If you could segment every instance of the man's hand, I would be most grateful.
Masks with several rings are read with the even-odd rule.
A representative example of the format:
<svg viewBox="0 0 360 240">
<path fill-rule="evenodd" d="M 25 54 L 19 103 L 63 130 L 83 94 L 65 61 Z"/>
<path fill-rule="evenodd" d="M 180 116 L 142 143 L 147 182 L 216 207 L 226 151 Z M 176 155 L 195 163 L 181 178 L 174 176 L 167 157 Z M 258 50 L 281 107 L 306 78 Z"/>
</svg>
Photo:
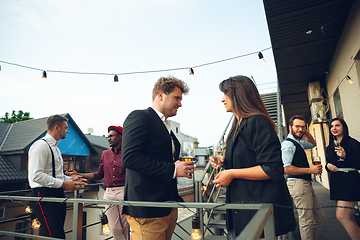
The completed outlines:
<svg viewBox="0 0 360 240">
<path fill-rule="evenodd" d="M 67 189 L 71 191 L 79 190 L 80 189 L 84 189 L 87 184 L 87 179 L 80 177 L 76 176 L 68 180 L 64 181 L 61 187 Z"/>
<path fill-rule="evenodd" d="M 322 167 L 321 163 L 320 165 L 311 165 L 310 168 L 310 173 L 313 174 L 321 174 L 323 170 Z"/>
<path fill-rule="evenodd" d="M 178 161 L 175 162 L 176 173 L 176 177 L 185 177 L 190 179 L 193 177 L 190 174 L 194 172 L 193 170 L 194 168 L 194 163 L 192 161 L 184 162 L 178 160 Z"/>
</svg>

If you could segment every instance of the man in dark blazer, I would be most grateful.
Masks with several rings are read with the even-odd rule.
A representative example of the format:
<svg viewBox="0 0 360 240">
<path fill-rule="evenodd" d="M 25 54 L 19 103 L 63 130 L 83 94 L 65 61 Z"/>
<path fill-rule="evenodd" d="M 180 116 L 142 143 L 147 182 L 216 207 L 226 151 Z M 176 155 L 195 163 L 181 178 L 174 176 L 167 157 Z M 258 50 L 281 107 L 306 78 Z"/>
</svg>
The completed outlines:
<svg viewBox="0 0 360 240">
<path fill-rule="evenodd" d="M 178 160 L 180 151 L 180 144 L 173 132 L 171 130 L 171 124 L 167 119 L 177 114 L 177 110 L 181 106 L 182 95 L 187 93 L 189 89 L 185 82 L 173 77 L 162 77 L 155 83 L 152 96 L 153 100 L 152 106 L 144 110 L 136 110 L 129 114 L 125 121 L 123 126 L 122 157 L 123 165 L 126 169 L 126 175 L 124 201 L 150 201 L 154 202 L 177 201 L 184 201 L 178 194 L 177 183 L 176 177 L 185 177 L 190 178 L 194 167 L 192 162 L 183 162 Z M 140 207 L 124 206 L 123 211 L 127 216 L 128 221 L 130 225 L 132 238 L 135 240 L 141 239 L 166 240 L 170 240 L 176 225 L 177 217 L 177 208 L 145 207 Z"/>
</svg>

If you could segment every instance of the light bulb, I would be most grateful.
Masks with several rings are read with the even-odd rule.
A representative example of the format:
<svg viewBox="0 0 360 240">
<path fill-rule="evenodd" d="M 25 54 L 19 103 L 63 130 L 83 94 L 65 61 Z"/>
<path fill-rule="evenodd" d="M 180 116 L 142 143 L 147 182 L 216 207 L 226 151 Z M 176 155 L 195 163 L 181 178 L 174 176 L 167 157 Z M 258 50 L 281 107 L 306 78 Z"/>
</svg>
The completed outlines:
<svg viewBox="0 0 360 240">
<path fill-rule="evenodd" d="M 351 76 L 346 76 L 346 78 L 350 85 L 351 84 L 353 83 L 353 82 L 351 78 L 349 77 Z"/>
<path fill-rule="evenodd" d="M 319 113 L 318 115 L 317 113 L 317 116 L 318 122 L 322 122 L 322 120 Z"/>
<path fill-rule="evenodd" d="M 32 228 L 34 229 L 38 229 L 41 225 L 41 224 L 37 218 L 36 218 L 32 220 Z"/>
<path fill-rule="evenodd" d="M 200 219 L 198 215 L 195 215 L 192 220 L 192 226 L 191 239 L 194 240 L 198 240 L 202 239 L 202 236 L 200 230 Z"/>
<path fill-rule="evenodd" d="M 108 224 L 104 224 L 106 225 L 103 225 L 102 232 L 104 235 L 108 235 L 110 231 L 109 225 Z"/>
<path fill-rule="evenodd" d="M 193 229 L 191 235 L 191 239 L 194 240 L 200 240 L 201 238 L 200 230 L 198 229 Z"/>
<path fill-rule="evenodd" d="M 266 63 L 265 59 L 264 58 L 262 53 L 260 52 L 259 51 L 258 56 L 260 60 L 261 64 L 265 65 Z"/>
<path fill-rule="evenodd" d="M 25 210 L 26 213 L 30 213 L 31 211 L 31 210 L 30 206 L 27 206 Z"/>
<path fill-rule="evenodd" d="M 119 80 L 117 75 L 114 75 L 114 82 L 117 83 L 119 82 Z"/>
<path fill-rule="evenodd" d="M 105 213 L 103 213 L 101 217 L 102 231 L 102 232 L 104 235 L 108 235 L 110 231 L 110 228 L 108 223 L 108 219 Z"/>
<path fill-rule="evenodd" d="M 190 68 L 189 70 L 189 74 L 191 75 L 195 75 L 194 74 L 193 68 Z"/>
</svg>

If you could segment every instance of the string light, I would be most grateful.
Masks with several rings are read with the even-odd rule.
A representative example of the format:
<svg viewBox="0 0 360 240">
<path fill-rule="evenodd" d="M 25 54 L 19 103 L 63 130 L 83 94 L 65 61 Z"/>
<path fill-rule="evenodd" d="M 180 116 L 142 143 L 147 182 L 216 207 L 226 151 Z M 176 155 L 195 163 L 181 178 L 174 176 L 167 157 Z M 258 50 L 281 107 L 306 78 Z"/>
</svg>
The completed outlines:
<svg viewBox="0 0 360 240">
<path fill-rule="evenodd" d="M 27 206 L 25 210 L 26 213 L 31 213 L 31 209 L 30 206 Z"/>
<path fill-rule="evenodd" d="M 31 210 L 30 215 L 31 220 L 32 224 L 32 228 L 34 229 L 38 229 L 41 225 L 40 221 L 38 219 L 34 210 Z"/>
<path fill-rule="evenodd" d="M 122 75 L 139 74 L 150 73 L 161 72 L 172 71 L 188 69 L 193 72 L 193 69 L 196 68 L 210 65 L 215 64 L 240 58 L 256 54 L 259 54 L 264 51 L 271 49 L 273 47 L 269 47 L 258 51 L 249 53 L 241 55 L 216 61 L 206 63 L 194 66 L 193 67 L 189 69 L 189 67 L 184 67 L 167 69 L 155 70 L 144 71 L 134 72 L 129 72 L 119 73 L 116 75 Z M 78 74 L 99 75 L 114 75 L 114 73 L 110 73 L 90 72 L 76 72 L 72 71 L 52 70 L 47 70 L 47 72 L 61 73 L 74 74 Z M 1 63 L 3 63 L 20 67 L 39 71 L 43 71 L 43 77 L 47 78 L 46 71 L 45 71 L 39 68 L 36 68 L 19 64 L 15 63 L 8 62 L 0 60 Z M 190 75 L 194 75 L 192 74 L 190 72 Z"/>
<path fill-rule="evenodd" d="M 189 74 L 191 75 L 195 75 L 194 74 L 193 68 L 190 68 L 189 70 Z"/>
<path fill-rule="evenodd" d="M 350 76 L 347 75 L 346 77 L 347 81 L 351 84 L 353 83 L 353 81 L 350 77 Z"/>
<path fill-rule="evenodd" d="M 104 235 L 108 235 L 110 231 L 110 228 L 108 223 L 108 219 L 105 213 L 103 213 L 101 217 L 102 231 L 102 232 Z"/>
<path fill-rule="evenodd" d="M 115 83 L 119 82 L 118 77 L 117 75 L 114 75 L 114 81 Z"/>
<path fill-rule="evenodd" d="M 319 113 L 317 113 L 317 116 L 318 122 L 322 122 L 322 120 Z"/>
<path fill-rule="evenodd" d="M 342 82 L 346 79 L 347 79 L 347 80 L 351 85 L 353 82 L 349 75 L 348 75 L 356 62 L 356 60 L 354 60 L 346 75 L 347 76 L 343 78 L 337 85 L 334 89 L 334 91 L 328 96 L 328 100 L 329 99 L 335 94 L 338 89 L 338 88 Z"/>
<path fill-rule="evenodd" d="M 197 214 L 193 217 L 192 222 L 192 228 L 191 239 L 194 240 L 198 240 L 202 239 L 201 233 L 199 227 L 200 229 L 200 219 L 198 215 Z"/>
<path fill-rule="evenodd" d="M 262 53 L 260 52 L 259 51 L 258 56 L 259 58 L 261 63 L 264 65 L 266 62 L 264 58 Z"/>
<path fill-rule="evenodd" d="M 42 78 L 46 79 L 47 78 L 47 74 L 46 71 L 43 71 L 42 76 Z"/>
</svg>

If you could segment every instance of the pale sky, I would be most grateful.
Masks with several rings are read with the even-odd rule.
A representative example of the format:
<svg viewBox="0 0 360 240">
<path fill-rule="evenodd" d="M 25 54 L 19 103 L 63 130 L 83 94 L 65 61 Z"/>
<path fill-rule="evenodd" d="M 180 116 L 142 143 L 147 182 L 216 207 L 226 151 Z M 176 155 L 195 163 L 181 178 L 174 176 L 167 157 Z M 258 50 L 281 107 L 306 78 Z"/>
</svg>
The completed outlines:
<svg viewBox="0 0 360 240">
<path fill-rule="evenodd" d="M 1 63 L 0 80 L 0 117 L 13 110 L 29 112 L 32 118 L 41 118 L 56 114 L 69 113 L 85 134 L 91 126 L 94 135 L 105 135 L 109 125 L 122 125 L 127 115 L 135 109 L 144 109 L 152 105 L 151 95 L 153 86 L 159 77 L 171 75 L 181 79 L 188 83 L 191 92 L 183 97 L 182 106 L 175 117 L 169 119 L 180 123 L 180 131 L 186 134 L 198 138 L 201 147 L 210 146 L 218 142 L 232 114 L 226 112 L 221 99 L 223 95 L 218 86 L 221 81 L 231 76 L 240 75 L 253 76 L 261 93 L 275 92 L 277 77 L 271 49 L 263 52 L 266 62 L 265 66 L 261 64 L 256 54 L 194 69 L 195 75 L 190 77 L 188 69 L 153 73 L 131 74 L 120 74 L 125 73 L 190 67 L 260 51 L 271 46 L 262 0 L 180 0 L 134 0 L 130 1 L 116 0 L 109 1 L 79 0 L 17 0 L 0 0 L 0 60 L 44 70 L 99 73 L 109 73 L 110 75 L 92 75 L 47 72 L 47 82 L 43 85 L 42 71 Z M 119 74 L 119 83 L 114 84 L 114 74 Z"/>
</svg>

